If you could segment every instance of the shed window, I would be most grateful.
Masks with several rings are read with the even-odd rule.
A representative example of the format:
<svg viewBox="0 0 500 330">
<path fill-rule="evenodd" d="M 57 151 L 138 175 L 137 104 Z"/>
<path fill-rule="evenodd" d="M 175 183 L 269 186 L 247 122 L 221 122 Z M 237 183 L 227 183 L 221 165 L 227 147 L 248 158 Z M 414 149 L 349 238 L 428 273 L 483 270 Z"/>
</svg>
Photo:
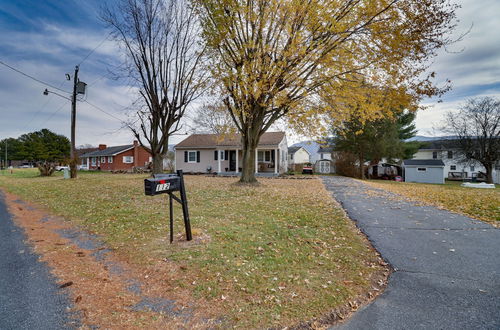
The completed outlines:
<svg viewBox="0 0 500 330">
<path fill-rule="evenodd" d="M 448 151 L 447 154 L 448 159 L 453 159 L 453 151 Z"/>
<path fill-rule="evenodd" d="M 113 163 L 113 157 L 112 156 L 108 156 L 108 163 Z"/>
<path fill-rule="evenodd" d="M 92 157 L 91 159 L 91 163 L 92 165 L 96 165 L 96 157 Z"/>
<path fill-rule="evenodd" d="M 450 170 L 455 171 L 456 169 L 456 165 L 450 165 Z"/>
<path fill-rule="evenodd" d="M 434 151 L 433 154 L 433 159 L 437 159 L 438 157 L 437 158 L 438 154 L 437 151 Z"/>
<path fill-rule="evenodd" d="M 426 168 L 417 168 L 417 171 L 420 172 L 424 172 L 428 169 Z"/>
<path fill-rule="evenodd" d="M 101 157 L 100 162 L 102 163 L 106 163 L 106 157 Z"/>
</svg>

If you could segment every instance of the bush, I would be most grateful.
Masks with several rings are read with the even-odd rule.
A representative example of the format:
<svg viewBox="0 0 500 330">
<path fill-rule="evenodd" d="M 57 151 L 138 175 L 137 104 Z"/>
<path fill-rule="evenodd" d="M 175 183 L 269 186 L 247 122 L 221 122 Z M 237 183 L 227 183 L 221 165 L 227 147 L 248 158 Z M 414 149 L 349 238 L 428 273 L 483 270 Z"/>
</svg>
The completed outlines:
<svg viewBox="0 0 500 330">
<path fill-rule="evenodd" d="M 336 163 L 335 161 L 336 169 L 336 173 L 340 175 L 351 177 L 358 177 L 359 175 L 358 167 L 356 164 L 357 160 L 355 155 L 347 152 L 339 152 L 336 157 Z"/>
<path fill-rule="evenodd" d="M 38 163 L 37 166 L 40 172 L 40 175 L 43 176 L 50 176 L 54 173 L 55 169 L 55 165 L 52 163 L 46 162 L 42 162 L 44 163 Z"/>
</svg>

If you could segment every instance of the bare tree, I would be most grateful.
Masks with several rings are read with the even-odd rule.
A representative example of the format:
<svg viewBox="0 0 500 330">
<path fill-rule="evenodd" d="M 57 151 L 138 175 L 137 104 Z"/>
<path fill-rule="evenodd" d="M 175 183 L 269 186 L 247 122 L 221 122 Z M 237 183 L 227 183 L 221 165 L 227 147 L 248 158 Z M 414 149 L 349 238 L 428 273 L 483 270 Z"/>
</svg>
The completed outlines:
<svg viewBox="0 0 500 330">
<path fill-rule="evenodd" d="M 219 135 L 223 135 L 230 132 L 235 131 L 236 128 L 230 116 L 222 102 L 209 104 L 207 103 L 196 109 L 192 120 L 193 124 L 193 130 L 197 132 L 206 132 L 213 133 Z"/>
<path fill-rule="evenodd" d="M 480 97 L 467 100 L 460 108 L 458 112 L 447 112 L 445 123 L 446 125 L 444 130 L 457 136 L 459 148 L 466 160 L 474 160 L 482 164 L 486 168 L 487 183 L 493 183 L 492 173 L 495 162 L 500 161 L 500 100 L 490 97 Z"/>
<path fill-rule="evenodd" d="M 206 76 L 200 69 L 202 63 L 203 47 L 200 40 L 200 26 L 194 11 L 187 0 L 120 0 L 116 7 L 108 7 L 104 9 L 103 18 L 111 29 L 113 37 L 120 45 L 126 59 L 126 71 L 133 84 L 138 87 L 143 106 L 137 113 L 137 118 L 128 126 L 143 147 L 152 153 L 153 161 L 153 173 L 161 173 L 163 169 L 163 158 L 167 155 L 169 137 L 181 129 L 180 120 L 184 115 L 187 107 L 204 92 Z"/>
</svg>

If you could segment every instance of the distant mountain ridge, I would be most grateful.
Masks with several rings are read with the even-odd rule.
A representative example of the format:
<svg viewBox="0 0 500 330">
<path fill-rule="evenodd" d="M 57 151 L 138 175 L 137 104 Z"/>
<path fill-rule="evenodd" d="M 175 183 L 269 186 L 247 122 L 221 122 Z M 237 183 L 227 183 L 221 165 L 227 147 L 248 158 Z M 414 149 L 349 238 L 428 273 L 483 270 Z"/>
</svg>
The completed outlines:
<svg viewBox="0 0 500 330">
<path fill-rule="evenodd" d="M 451 140 L 459 138 L 456 136 L 444 136 L 434 137 L 430 137 L 418 135 L 416 136 L 406 140 L 406 142 L 416 141 L 423 142 L 431 141 L 444 140 Z"/>
</svg>

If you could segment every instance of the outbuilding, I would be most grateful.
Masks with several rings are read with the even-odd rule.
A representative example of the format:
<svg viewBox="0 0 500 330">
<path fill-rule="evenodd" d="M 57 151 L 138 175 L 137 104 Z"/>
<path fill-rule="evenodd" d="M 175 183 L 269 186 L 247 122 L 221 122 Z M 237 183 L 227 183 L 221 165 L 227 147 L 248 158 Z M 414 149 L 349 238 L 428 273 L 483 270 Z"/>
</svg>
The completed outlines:
<svg viewBox="0 0 500 330">
<path fill-rule="evenodd" d="M 405 182 L 429 183 L 438 184 L 444 184 L 444 164 L 442 160 L 438 159 L 412 159 L 403 161 L 404 177 Z"/>
</svg>

